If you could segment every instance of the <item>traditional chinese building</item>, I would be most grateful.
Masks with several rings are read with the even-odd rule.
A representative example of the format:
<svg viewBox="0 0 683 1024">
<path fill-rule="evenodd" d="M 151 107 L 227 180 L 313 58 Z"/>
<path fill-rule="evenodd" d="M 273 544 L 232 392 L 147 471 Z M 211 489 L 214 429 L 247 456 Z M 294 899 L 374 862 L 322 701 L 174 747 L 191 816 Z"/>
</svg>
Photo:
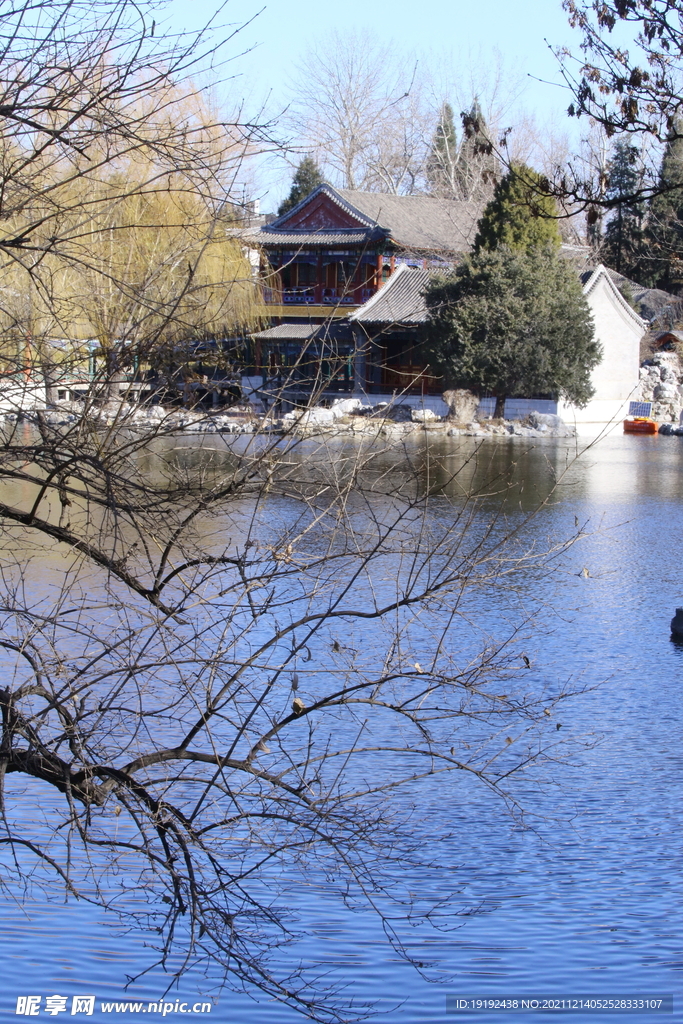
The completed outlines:
<svg viewBox="0 0 683 1024">
<path fill-rule="evenodd" d="M 256 375 L 242 382 L 267 397 L 271 393 L 293 404 L 304 404 L 312 392 L 318 401 L 330 401 L 341 392 L 372 396 L 375 401 L 399 401 L 445 413 L 442 381 L 431 375 L 418 356 L 419 329 L 428 317 L 424 295 L 433 274 L 449 270 L 471 249 L 481 211 L 475 203 L 416 196 L 400 196 L 344 190 L 322 185 L 286 214 L 244 237 L 260 254 L 261 283 L 271 315 L 271 326 L 253 337 Z M 507 418 L 525 415 L 529 410 L 556 412 L 585 429 L 620 418 L 638 382 L 638 344 L 646 325 L 625 300 L 603 266 L 585 272 L 581 278 L 604 356 L 592 374 L 595 396 L 583 411 L 545 396 L 511 398 L 506 406 Z M 567 251 L 567 257 L 576 259 L 577 254 Z"/>
<path fill-rule="evenodd" d="M 261 253 L 261 276 L 265 301 L 272 312 L 272 323 L 319 323 L 331 317 L 344 317 L 369 300 L 399 266 L 433 267 L 447 266 L 471 248 L 481 208 L 474 202 L 445 200 L 423 196 L 402 196 L 337 189 L 324 183 L 287 213 L 256 231 L 244 233 L 243 238 Z"/>
</svg>

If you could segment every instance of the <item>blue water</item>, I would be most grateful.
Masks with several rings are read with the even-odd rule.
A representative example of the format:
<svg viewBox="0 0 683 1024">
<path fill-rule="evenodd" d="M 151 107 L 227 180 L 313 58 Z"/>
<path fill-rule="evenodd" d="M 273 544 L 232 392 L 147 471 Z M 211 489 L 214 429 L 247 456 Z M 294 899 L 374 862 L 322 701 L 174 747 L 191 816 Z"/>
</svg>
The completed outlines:
<svg viewBox="0 0 683 1024">
<path fill-rule="evenodd" d="M 683 599 L 683 444 L 678 438 L 613 438 L 600 442 L 570 468 L 549 505 L 538 514 L 533 527 L 538 543 L 567 535 L 577 519 L 586 535 L 543 575 L 529 570 L 528 592 L 488 594 L 480 610 L 483 627 L 491 633 L 507 628 L 513 604 L 533 614 L 524 648 L 531 662 L 529 679 L 582 692 L 566 700 L 557 718 L 557 755 L 514 789 L 525 816 L 512 815 L 498 796 L 460 778 L 420 786 L 416 830 L 437 858 L 431 869 L 412 876 L 406 863 L 403 880 L 416 893 L 457 890 L 460 915 L 401 930 L 409 950 L 424 966 L 417 969 L 393 951 L 375 917 L 366 910 L 349 910 L 319 879 L 291 877 L 290 898 L 301 934 L 290 956 L 333 970 L 331 977 L 360 1003 L 370 1001 L 386 1020 L 413 1024 L 467 1019 L 489 1024 L 549 1018 L 529 1013 L 484 1012 L 464 1017 L 446 1014 L 446 996 L 675 996 L 674 1016 L 646 1012 L 604 1015 L 591 1012 L 564 1018 L 585 1022 L 683 1020 L 683 747 L 683 648 L 670 640 L 669 619 Z M 56 1016 L 76 1020 L 155 1019 L 154 1015 L 102 1013 L 101 1000 L 156 1000 L 170 981 L 157 970 L 125 985 L 153 961 L 153 936 L 120 930 L 114 917 L 74 901 L 17 900 L 12 892 L 2 899 L 0 1021 L 16 1020 L 16 997 L 40 993 L 43 1020 L 46 995 L 67 996 L 68 1010 Z M 185 975 L 167 998 L 195 1002 L 205 995 L 218 1001 L 209 1018 L 237 1024 L 285 1024 L 300 1018 L 293 1010 L 261 997 L 218 990 L 219 979 L 195 971 Z M 503 467 L 516 460 L 525 487 L 508 498 L 510 520 L 548 491 L 548 482 L 575 455 L 571 443 L 548 443 L 528 452 L 515 440 L 490 457 Z M 94 1015 L 70 1015 L 71 996 L 92 993 L 97 997 Z"/>
</svg>

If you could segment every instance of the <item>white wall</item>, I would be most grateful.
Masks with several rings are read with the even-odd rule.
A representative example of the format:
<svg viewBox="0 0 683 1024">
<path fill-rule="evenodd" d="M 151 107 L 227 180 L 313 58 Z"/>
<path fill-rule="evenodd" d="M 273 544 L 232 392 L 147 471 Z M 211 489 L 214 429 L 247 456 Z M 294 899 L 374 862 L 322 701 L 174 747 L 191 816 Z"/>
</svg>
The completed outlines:
<svg viewBox="0 0 683 1024">
<path fill-rule="evenodd" d="M 0 411 L 14 413 L 46 409 L 46 395 L 44 381 L 35 379 L 23 380 L 5 378 L 0 380 Z"/>
<path fill-rule="evenodd" d="M 628 413 L 629 402 L 633 399 L 639 384 L 640 342 L 647 326 L 623 298 L 603 267 L 599 267 L 585 284 L 584 290 L 595 324 L 595 335 L 603 350 L 602 360 L 592 372 L 591 379 L 595 392 L 594 397 L 583 410 L 565 402 L 558 402 L 558 413 L 567 424 L 575 426 L 578 434 L 591 435 L 622 428 L 622 421 Z"/>
<path fill-rule="evenodd" d="M 592 380 L 595 391 L 594 401 L 614 401 L 627 399 L 638 385 L 640 360 L 639 349 L 640 341 L 645 330 L 645 325 L 619 294 L 606 274 L 602 273 L 591 288 L 591 281 L 587 282 L 586 296 L 594 319 L 596 336 L 603 349 L 602 361 L 592 372 Z"/>
<path fill-rule="evenodd" d="M 567 425 L 575 427 L 577 434 L 581 436 L 596 436 L 602 433 L 610 433 L 615 430 L 621 433 L 623 429 L 623 421 L 628 414 L 630 398 L 623 400 L 605 400 L 593 399 L 583 410 L 562 401 L 558 403 L 558 414 Z"/>
</svg>

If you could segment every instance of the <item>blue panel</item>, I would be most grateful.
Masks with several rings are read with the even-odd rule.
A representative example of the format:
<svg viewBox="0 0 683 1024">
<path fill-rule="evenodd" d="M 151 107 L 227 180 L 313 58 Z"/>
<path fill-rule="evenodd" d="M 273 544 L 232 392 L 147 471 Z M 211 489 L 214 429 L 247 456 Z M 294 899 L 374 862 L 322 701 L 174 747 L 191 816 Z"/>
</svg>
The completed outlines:
<svg viewBox="0 0 683 1024">
<path fill-rule="evenodd" d="M 645 402 L 631 401 L 629 407 L 629 415 L 637 417 L 650 417 L 652 412 L 652 402 Z"/>
</svg>

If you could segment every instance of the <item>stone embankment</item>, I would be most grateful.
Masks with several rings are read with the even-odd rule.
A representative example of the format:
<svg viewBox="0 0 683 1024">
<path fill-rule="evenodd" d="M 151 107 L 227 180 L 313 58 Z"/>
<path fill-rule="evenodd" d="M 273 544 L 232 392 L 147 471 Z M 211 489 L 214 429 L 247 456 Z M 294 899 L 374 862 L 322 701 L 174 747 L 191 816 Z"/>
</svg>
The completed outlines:
<svg viewBox="0 0 683 1024">
<path fill-rule="evenodd" d="M 165 433 L 255 433 L 259 428 L 259 424 L 248 407 L 239 407 L 225 414 L 216 415 L 190 410 L 175 410 L 161 406 L 138 407 L 127 405 L 90 408 L 85 413 L 81 406 L 71 403 L 36 414 L 32 412 L 8 413 L 0 414 L 0 422 L 35 421 L 38 414 L 50 426 L 74 426 L 85 417 L 92 425 L 105 427 L 116 426 L 140 431 L 157 429 Z"/>
<path fill-rule="evenodd" d="M 681 420 L 681 412 L 683 408 L 683 369 L 677 352 L 662 352 L 645 361 L 640 369 L 639 400 L 653 403 L 651 417 L 664 425 L 678 425 Z"/>
<path fill-rule="evenodd" d="M 500 436 L 538 437 L 548 436 L 571 437 L 575 433 L 559 417 L 534 412 L 521 421 L 488 420 L 460 422 L 450 416 L 440 417 L 429 409 L 416 409 L 405 403 L 364 405 L 360 399 L 343 399 L 333 402 L 330 408 L 316 407 L 303 412 L 296 410 L 285 415 L 279 420 L 271 420 L 272 429 L 304 435 L 323 432 L 356 435 L 380 435 L 388 437 L 400 437 L 427 432 L 434 435 L 479 437 Z"/>
<path fill-rule="evenodd" d="M 575 432 L 556 416 L 533 412 L 521 421 L 486 420 L 462 422 L 450 415 L 442 418 L 428 409 L 416 409 L 405 403 L 366 405 L 359 399 L 341 399 L 333 402 L 331 408 L 315 407 L 305 410 L 295 410 L 278 417 L 272 411 L 264 416 L 257 416 L 247 405 L 219 414 L 186 410 L 174 410 L 160 406 L 140 407 L 125 405 L 88 409 L 87 418 L 96 426 L 112 426 L 139 431 L 157 429 L 162 433 L 231 434 L 247 434 L 262 433 L 303 436 L 326 434 L 399 438 L 410 435 L 420 436 L 426 433 L 445 436 L 489 437 L 493 436 L 522 437 L 573 437 Z M 5 413 L 0 419 L 11 422 L 21 419 L 30 421 L 39 415 L 51 426 L 74 427 L 86 414 L 82 407 L 72 404 L 38 413 Z"/>
</svg>

